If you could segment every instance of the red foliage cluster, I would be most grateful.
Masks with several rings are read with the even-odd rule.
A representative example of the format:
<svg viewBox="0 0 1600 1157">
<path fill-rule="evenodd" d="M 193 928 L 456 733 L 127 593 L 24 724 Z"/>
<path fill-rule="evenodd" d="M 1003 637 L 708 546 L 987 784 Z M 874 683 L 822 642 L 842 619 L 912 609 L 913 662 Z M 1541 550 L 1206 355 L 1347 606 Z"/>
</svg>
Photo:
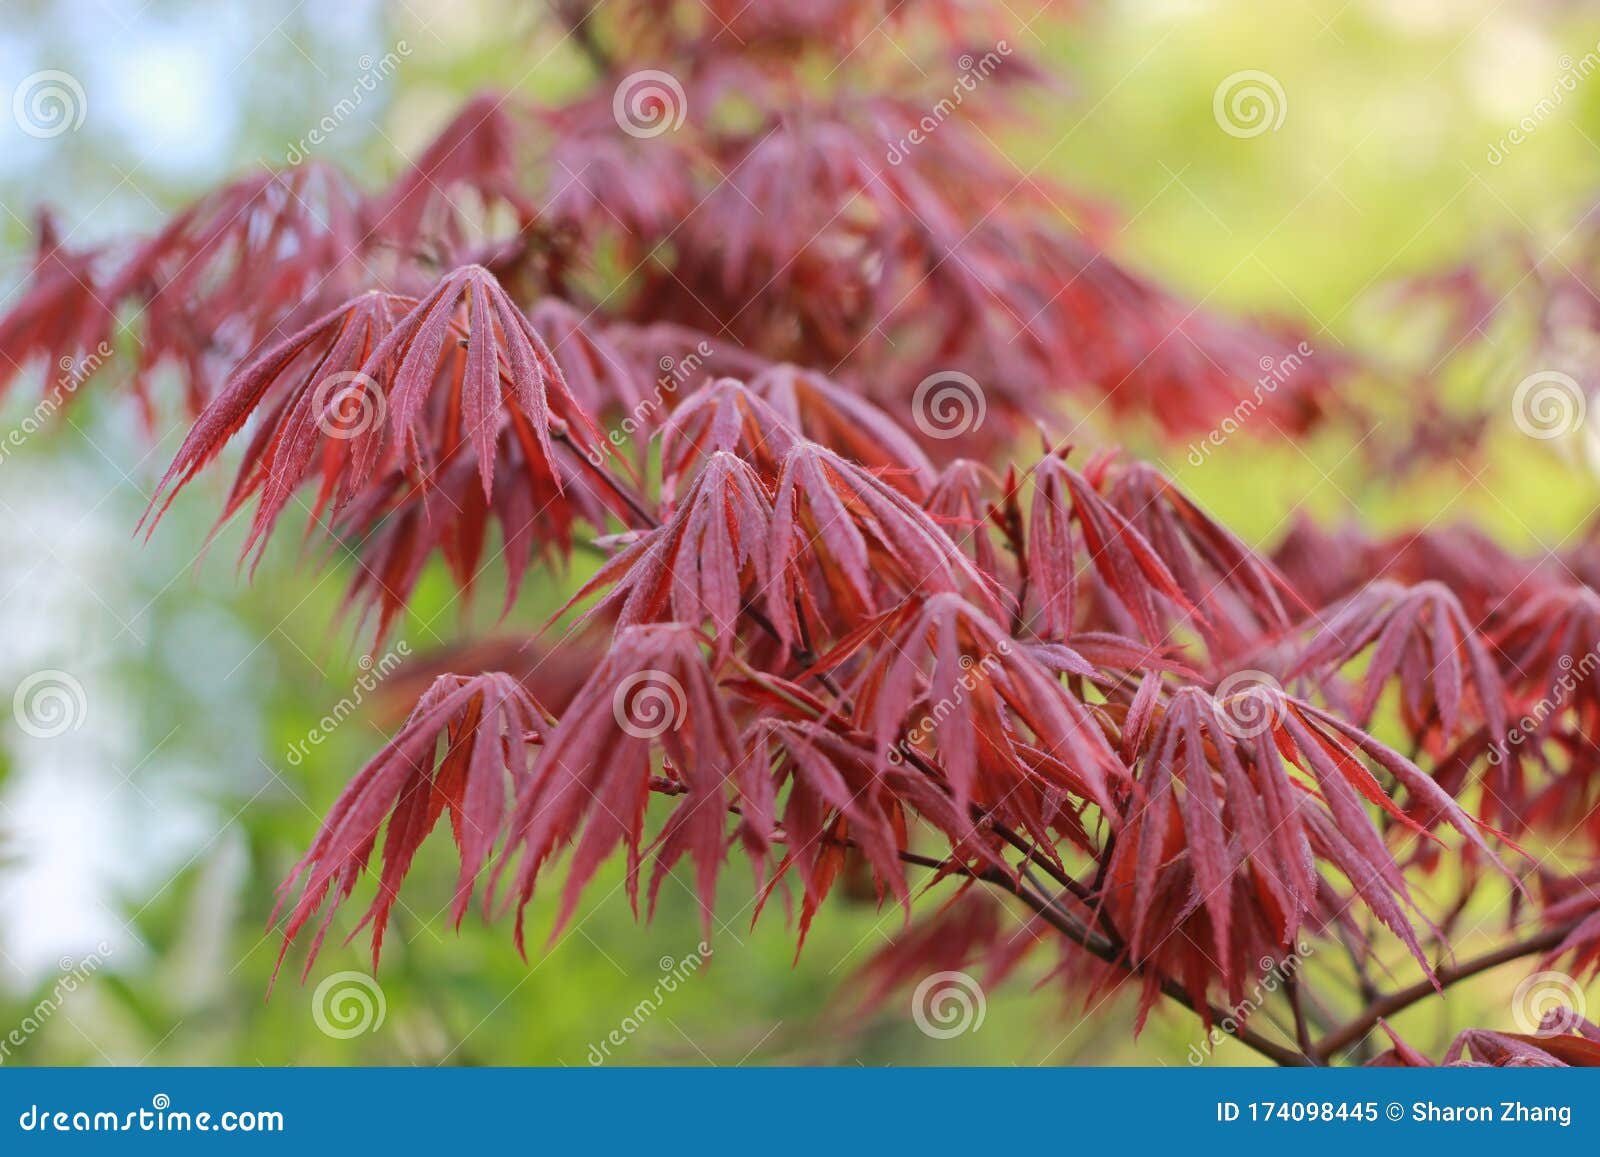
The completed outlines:
<svg viewBox="0 0 1600 1157">
<path fill-rule="evenodd" d="M 1218 524 L 1154 468 L 1056 448 L 995 468 L 1022 423 L 1081 391 L 1186 430 L 1228 410 L 1281 337 L 1198 314 L 1108 259 L 1049 210 L 1073 200 L 980 149 L 966 109 L 893 158 L 923 108 L 917 98 L 810 93 L 799 60 L 874 19 L 904 20 L 948 49 L 991 34 L 966 4 L 825 4 L 702 5 L 713 19 L 689 22 L 675 5 L 559 6 L 607 82 L 569 107 L 533 110 L 487 96 L 472 100 L 391 190 L 368 198 L 323 168 L 255 178 L 209 196 L 127 258 L 65 253 L 47 235 L 31 294 L 0 323 L 0 348 L 18 362 L 84 347 L 128 300 L 145 312 L 140 372 L 174 362 L 204 408 L 151 504 L 156 513 L 253 420 L 224 517 L 256 502 L 245 551 L 258 549 L 292 501 L 360 553 L 352 597 L 390 630 L 435 549 L 465 591 L 503 554 L 508 606 L 534 557 L 563 560 L 581 541 L 606 557 L 573 599 L 594 649 L 560 666 L 547 704 L 539 671 L 438 676 L 389 746 L 350 784 L 285 887 L 289 939 L 316 920 L 314 948 L 376 854 L 372 954 L 418 847 L 444 818 L 461 857 L 453 918 L 472 903 L 521 912 L 564 858 L 558 930 L 606 859 L 621 849 L 632 898 L 687 859 L 708 921 L 727 855 L 742 852 L 761 895 L 798 888 L 800 937 L 848 870 L 912 913 L 912 867 L 961 884 L 962 896 L 873 966 L 881 990 L 921 960 L 988 961 L 1001 976 L 1033 949 L 973 899 L 979 882 L 1019 900 L 1062 952 L 1061 975 L 1074 987 L 1134 981 L 1146 1012 L 1163 995 L 1226 1022 L 1265 965 L 1299 958 L 1308 939 L 1348 954 L 1365 985 L 1382 944 L 1399 945 L 1439 985 L 1471 891 L 1500 874 L 1542 931 L 1529 950 L 1600 960 L 1600 904 L 1581 879 L 1547 869 L 1531 905 L 1515 863 L 1573 835 L 1600 851 L 1600 823 L 1562 830 L 1597 804 L 1600 602 L 1581 580 L 1592 546 L 1535 565 L 1468 531 L 1441 530 L 1384 541 L 1301 526 L 1269 559 Z M 958 441 L 928 428 L 917 392 L 931 370 L 977 382 L 991 422 Z M 1446 1059 L 1572 1061 L 1593 1052 L 1590 1029 L 1554 1043 L 1489 1032 L 1465 1037 Z M 1239 1025 L 1229 1030 L 1280 1061 L 1326 1061 L 1360 1044 L 1380 1018 L 1357 1012 L 1351 1028 L 1280 1047 Z M 604 44 L 609 30 L 662 66 L 641 104 Z M 1461 902 L 1435 914 L 1415 882 L 1448 861 Z M 1327 381 L 1304 375 L 1289 402 L 1309 422 Z M 994 83 L 1027 75 L 1005 52 Z M 1389 1061 L 1422 1059 L 1398 1041 Z"/>
<path fill-rule="evenodd" d="M 693 326 L 716 348 L 742 347 L 767 362 L 804 364 L 905 416 L 928 375 L 961 373 L 981 384 L 988 417 L 966 441 L 1004 445 L 1020 422 L 1058 415 L 1069 401 L 1152 417 L 1173 432 L 1205 431 L 1234 409 L 1266 364 L 1292 352 L 1300 334 L 1218 318 L 1118 264 L 1098 244 L 1105 213 L 1038 174 L 1014 169 L 992 146 L 983 120 L 1021 116 L 1009 92 L 1041 78 L 1008 39 L 1003 5 L 841 3 L 732 5 L 715 14 L 696 4 L 569 6 L 574 39 L 593 54 L 602 82 L 566 106 L 541 107 L 493 92 L 471 99 L 389 190 L 362 194 L 334 166 L 317 162 L 251 176 L 204 196 L 151 238 L 87 252 L 70 251 L 42 228 L 36 272 L 23 298 L 0 322 L 0 386 L 38 359 L 78 358 L 121 324 L 139 333 L 141 398 L 155 368 L 175 367 L 193 412 L 212 399 L 231 366 L 262 351 L 364 289 L 421 299 L 444 271 L 481 263 L 526 307 L 542 330 L 593 412 L 633 407 L 657 382 L 643 367 L 668 353 L 635 327 Z M 1300 429 L 1323 413 L 1337 360 L 1333 353 L 1311 360 L 1267 401 L 1284 429 Z M 908 37 L 949 68 L 916 69 L 889 37 Z M 836 46 L 860 28 L 879 30 L 839 62 Z M 602 27 L 630 49 L 626 66 L 599 45 Z M 814 82 L 813 62 L 830 62 L 827 84 Z"/>
<path fill-rule="evenodd" d="M 1508 1033 L 1477 1029 L 1466 1030 L 1459 1034 L 1444 1053 L 1442 1064 L 1478 1067 L 1600 1067 L 1600 1026 L 1581 1018 L 1557 1010 L 1540 1022 L 1535 1033 Z M 1372 1061 L 1375 1066 L 1426 1067 L 1434 1064 L 1384 1026 L 1395 1046 Z"/>
<path fill-rule="evenodd" d="M 239 424 L 240 398 L 266 407 L 264 380 L 283 397 L 263 431 L 304 428 L 293 416 L 358 316 L 391 318 L 361 365 L 388 405 L 384 423 L 303 457 L 289 479 L 315 478 L 316 504 L 355 507 L 385 461 L 425 490 L 439 445 L 463 444 L 471 495 L 542 484 L 555 534 L 534 534 L 543 549 L 562 552 L 579 520 L 602 532 L 619 519 L 628 530 L 601 540 L 610 556 L 573 599 L 610 643 L 581 671 L 564 670 L 558 721 L 529 697 L 538 675 L 441 676 L 387 750 L 351 785 L 296 874 L 289 936 L 353 891 L 387 821 L 379 892 L 369 911 L 376 953 L 386 915 L 419 842 L 447 814 L 463 859 L 456 918 L 479 882 L 521 912 L 552 859 L 571 847 L 562 920 L 608 852 L 626 849 L 630 891 L 654 852 L 652 893 L 680 857 L 692 859 L 708 919 L 724 855 L 741 848 L 764 892 L 799 878 L 802 933 L 853 855 L 884 894 L 910 906 L 907 868 L 936 839 L 940 873 L 997 883 L 1071 929 L 1071 947 L 1101 946 L 1107 975 L 1141 977 L 1146 1004 L 1173 990 L 1202 1012 L 1241 998 L 1263 959 L 1285 959 L 1308 934 L 1369 951 L 1368 913 L 1433 973 L 1424 940 L 1438 935 L 1402 870 L 1436 861 L 1442 829 L 1453 830 L 1468 860 L 1506 872 L 1486 823 L 1561 839 L 1563 817 L 1588 813 L 1592 763 L 1578 746 L 1594 694 L 1584 687 L 1525 735 L 1509 723 L 1551 690 L 1560 654 L 1600 655 L 1600 624 L 1581 617 L 1594 597 L 1557 567 L 1529 568 L 1473 534 L 1442 531 L 1385 542 L 1300 528 L 1273 562 L 1225 531 L 1154 469 L 1097 458 L 1078 471 L 1056 451 L 1002 478 L 970 460 L 935 471 L 887 414 L 814 374 L 758 372 L 749 384 L 725 377 L 685 394 L 657 434 L 663 484 L 653 497 L 603 446 L 555 365 L 483 269 L 454 272 L 407 317 L 370 294 L 242 372 L 201 420 L 169 476 L 183 482 Z M 261 533 L 283 505 L 282 480 L 251 450 L 231 502 L 257 494 Z M 1392 689 L 1410 757 L 1364 731 Z M 1571 893 L 1548 907 L 1574 933 L 1594 922 Z M 1528 588 L 1513 610 L 1480 576 L 1507 573 Z M 671 802 L 657 830 L 646 824 L 650 796 Z M 1315 573 L 1316 598 L 1283 573 Z M 1010 939 L 968 948 L 1014 955 Z M 1591 940 L 1561 945 L 1592 960 Z"/>
<path fill-rule="evenodd" d="M 1416 376 L 1406 413 L 1394 415 L 1390 425 L 1405 432 L 1375 438 L 1380 465 L 1391 469 L 1483 458 L 1486 433 L 1501 424 L 1507 408 L 1524 433 L 1565 444 L 1594 467 L 1599 461 L 1591 423 L 1584 422 L 1595 404 L 1595 334 L 1600 331 L 1600 204 L 1594 204 L 1575 219 L 1545 233 L 1524 227 L 1491 235 L 1463 260 L 1399 280 L 1373 295 L 1374 313 L 1386 319 L 1413 353 Z"/>
</svg>

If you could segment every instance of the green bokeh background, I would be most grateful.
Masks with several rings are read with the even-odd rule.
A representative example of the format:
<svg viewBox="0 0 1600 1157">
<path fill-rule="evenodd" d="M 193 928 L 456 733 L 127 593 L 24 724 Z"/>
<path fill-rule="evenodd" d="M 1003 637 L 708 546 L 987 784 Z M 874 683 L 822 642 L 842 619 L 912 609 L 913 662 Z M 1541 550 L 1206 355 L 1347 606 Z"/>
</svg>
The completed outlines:
<svg viewBox="0 0 1600 1157">
<path fill-rule="evenodd" d="M 169 419 L 151 448 L 125 400 L 92 389 L 64 427 L 39 435 L 0 466 L 0 509 L 14 561 L 0 576 L 7 608 L 34 620 L 40 664 L 97 671 L 88 727 L 116 725 L 125 739 L 113 768 L 29 765 L 31 740 L 9 729 L 1 741 L 0 1033 L 25 1021 L 59 974 L 24 963 L 28 906 L 15 890 L 50 886 L 23 872 L 38 840 L 13 809 L 23 788 L 61 802 L 54 822 L 84 838 L 83 857 L 105 865 L 96 902 L 123 936 L 102 967 L 5 1058 L 5 1064 L 580 1064 L 702 937 L 687 885 L 669 881 L 654 924 L 636 924 L 615 871 L 594 885 L 571 932 L 547 947 L 548 902 L 531 911 L 526 963 L 512 947 L 509 922 L 446 924 L 453 866 L 437 841 L 421 856 L 391 930 L 380 974 L 387 1015 L 380 1029 L 345 1041 L 320 1032 L 311 1013 L 314 985 L 337 971 L 367 967 L 363 945 L 340 946 L 361 906 L 343 912 L 304 988 L 296 951 L 268 1001 L 279 941 L 267 929 L 274 891 L 346 779 L 381 742 L 394 719 L 367 709 L 294 767 L 284 756 L 361 675 L 349 634 L 331 630 L 344 580 L 277 542 L 251 583 L 233 571 L 236 528 L 191 569 L 225 482 L 220 472 L 192 490 L 148 546 L 130 532 L 181 431 Z M 1325 339 L 1404 359 L 1406 321 L 1374 297 L 1383 282 L 1449 261 L 1505 229 L 1556 240 L 1600 188 L 1600 81 L 1589 80 L 1498 166 L 1487 151 L 1558 79 L 1562 57 L 1599 51 L 1600 22 L 1577 6 L 1361 0 L 1342 5 L 1238 3 L 1103 3 L 1066 30 L 1041 20 L 1015 41 L 1067 81 L 1066 91 L 1032 101 L 1033 124 L 991 131 L 1021 165 L 1103 198 L 1122 212 L 1118 253 L 1210 307 L 1291 315 Z M 281 154 L 359 75 L 351 45 L 411 45 L 403 69 L 324 150 L 375 182 L 388 177 L 469 92 L 498 85 L 549 97 L 583 81 L 582 61 L 551 48 L 520 4 L 409 2 L 366 12 L 350 37 L 333 36 L 305 9 L 258 14 L 261 45 L 228 76 L 236 104 L 223 145 L 184 173 L 140 164 L 141 142 L 90 114 L 85 131 L 0 173 L 0 235 L 14 264 L 27 250 L 26 220 L 42 198 L 65 203 L 65 221 L 94 234 L 151 222 L 226 173 Z M 900 912 L 840 896 L 821 914 L 800 959 L 777 904 L 752 929 L 749 887 L 738 869 L 727 873 L 710 962 L 611 1054 L 615 1063 L 1181 1064 L 1200 1031 L 1188 1014 L 1159 1010 L 1135 1043 L 1130 999 L 1063 994 L 1037 971 L 989 989 L 982 1029 L 948 1040 L 929 1039 L 911 1022 L 908 997 L 861 1018 L 840 998 L 847 979 L 900 923 Z M 1440 468 L 1397 486 L 1367 475 L 1347 433 L 1300 441 L 1236 436 L 1198 468 L 1140 424 L 1113 430 L 1091 419 L 1084 442 L 1114 439 L 1164 465 L 1247 540 L 1270 546 L 1297 510 L 1384 527 L 1474 520 L 1523 550 L 1553 549 L 1587 522 L 1600 499 L 1595 477 L 1499 422 L 1482 473 Z M 1288 113 L 1279 131 L 1239 140 L 1217 129 L 1211 99 L 1219 80 L 1244 68 L 1270 71 L 1284 87 Z M 1489 974 L 1399 1022 L 1419 1047 L 1438 1048 L 1454 1025 L 1502 1025 L 1515 968 Z M 13 71 L 73 66 L 79 4 L 25 4 Z M 463 609 L 435 574 L 397 635 L 417 651 L 495 626 L 489 607 Z M 182 37 L 201 8 L 155 3 L 136 18 Z M 505 626 L 537 625 L 560 599 L 555 584 L 528 594 Z M 1224 1044 L 1217 1059 L 1251 1064 L 1252 1055 Z M 33 404 L 11 399 L 4 414 L 13 421 Z M 94 938 L 62 953 L 79 960 Z"/>
</svg>

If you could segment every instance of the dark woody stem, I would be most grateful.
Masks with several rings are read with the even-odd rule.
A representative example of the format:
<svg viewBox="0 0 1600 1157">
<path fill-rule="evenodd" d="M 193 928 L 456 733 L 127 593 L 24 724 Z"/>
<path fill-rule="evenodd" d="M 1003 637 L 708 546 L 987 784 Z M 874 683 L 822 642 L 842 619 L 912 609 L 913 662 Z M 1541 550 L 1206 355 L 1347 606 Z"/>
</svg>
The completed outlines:
<svg viewBox="0 0 1600 1157">
<path fill-rule="evenodd" d="M 1439 968 L 1435 972 L 1436 983 L 1426 979 L 1372 1002 L 1353 1019 L 1324 1038 L 1317 1047 L 1317 1056 L 1324 1062 L 1343 1050 L 1361 1041 L 1383 1019 L 1391 1016 L 1459 981 L 1526 956 L 1551 951 L 1563 942 L 1576 925 L 1570 923 L 1543 931 L 1458 964 Z"/>
</svg>

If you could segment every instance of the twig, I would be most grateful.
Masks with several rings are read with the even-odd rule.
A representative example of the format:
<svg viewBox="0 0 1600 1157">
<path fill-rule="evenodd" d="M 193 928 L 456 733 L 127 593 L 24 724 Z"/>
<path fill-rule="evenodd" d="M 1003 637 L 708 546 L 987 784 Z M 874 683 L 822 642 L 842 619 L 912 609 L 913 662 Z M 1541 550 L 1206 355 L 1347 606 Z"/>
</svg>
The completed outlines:
<svg viewBox="0 0 1600 1157">
<path fill-rule="evenodd" d="M 646 529 L 656 529 L 659 525 L 659 521 L 638 496 L 625 487 L 614 475 L 601 464 L 595 463 L 572 439 L 567 430 L 559 429 L 552 432 L 552 439 L 566 448 L 612 493 L 630 510 Z"/>
<path fill-rule="evenodd" d="M 1373 1002 L 1347 1024 L 1325 1037 L 1315 1050 L 1318 1058 L 1325 1061 L 1366 1036 L 1380 1020 L 1391 1016 L 1457 982 L 1525 956 L 1554 949 L 1566 938 L 1576 924 L 1569 923 L 1539 933 L 1458 964 L 1437 969 L 1433 980 L 1425 979 Z"/>
<path fill-rule="evenodd" d="M 1131 962 L 1121 949 L 1064 914 L 1051 902 L 1027 889 L 1004 873 L 988 870 L 978 877 L 1015 895 L 1066 938 L 1105 962 L 1124 969 L 1132 976 L 1145 976 L 1145 969 Z M 1214 1026 L 1281 1066 L 1306 1067 L 1320 1063 L 1313 1055 L 1278 1045 L 1238 1022 L 1229 1011 L 1208 1003 L 1197 1004 L 1186 989 L 1170 978 L 1160 977 L 1158 986 L 1164 995 L 1206 1019 Z"/>
<path fill-rule="evenodd" d="M 1304 1010 L 1298 977 L 1292 974 L 1285 978 L 1285 987 L 1294 1022 L 1295 1038 L 1302 1052 L 1309 1057 L 1317 1055 L 1311 1039 L 1310 1031 Z"/>
</svg>

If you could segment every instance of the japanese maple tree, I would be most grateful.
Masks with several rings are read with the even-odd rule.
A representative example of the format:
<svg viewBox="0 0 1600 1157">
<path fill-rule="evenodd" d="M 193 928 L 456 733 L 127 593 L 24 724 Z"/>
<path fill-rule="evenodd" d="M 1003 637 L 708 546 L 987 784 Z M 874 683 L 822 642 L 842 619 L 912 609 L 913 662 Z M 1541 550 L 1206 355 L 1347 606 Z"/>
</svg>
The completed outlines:
<svg viewBox="0 0 1600 1157">
<path fill-rule="evenodd" d="M 587 91 L 556 107 L 497 92 L 473 97 L 389 187 L 370 191 L 321 161 L 253 175 L 203 196 L 151 237 L 74 251 L 45 215 L 30 283 L 0 324 L 4 377 L 94 349 L 137 311 L 132 390 L 148 409 L 162 372 L 179 380 L 196 421 L 153 497 L 147 526 L 235 440 L 242 449 L 222 520 L 248 512 L 245 553 L 257 557 L 285 515 L 342 544 L 355 559 L 348 601 L 373 641 L 392 632 L 435 554 L 464 592 L 501 573 L 510 610 L 530 570 L 597 554 L 565 617 L 507 657 L 486 646 L 459 653 L 508 665 L 441 675 L 336 803 L 285 887 L 285 950 L 305 935 L 308 970 L 340 904 L 361 893 L 376 967 L 388 919 L 418 848 L 439 828 L 461 859 L 451 915 L 522 913 L 541 888 L 558 890 L 558 933 L 605 861 L 621 853 L 636 909 L 682 864 L 709 925 L 727 860 L 747 861 L 760 897 L 798 898 L 798 941 L 847 875 L 906 912 L 905 930 L 863 973 L 874 999 L 938 969 L 983 967 L 995 983 L 1036 955 L 1073 997 L 1133 985 L 1144 1013 L 1166 1000 L 1281 1064 L 1429 1061 L 1387 1028 L 1387 1018 L 1499 963 L 1558 961 L 1580 977 L 1600 966 L 1600 897 L 1587 864 L 1599 848 L 1599 607 L 1591 542 L 1543 561 L 1514 557 L 1468 526 L 1390 537 L 1300 524 L 1270 558 L 1249 547 L 1152 466 L 1072 443 L 1075 419 L 1102 407 L 1182 437 L 1216 425 L 1300 334 L 1199 309 L 1105 253 L 1105 209 L 1004 161 L 985 118 L 1022 116 L 1024 87 L 1052 82 L 1011 43 L 1007 7 L 938 0 L 559 2 L 553 18 L 594 77 Z M 1536 1026 L 1466 1027 L 1443 1061 L 1588 1065 L 1600 1057 L 1600 1029 L 1559 1008 Z M 1341 380 L 1356 358 L 1327 351 L 1272 396 L 1261 432 L 1302 431 L 1338 412 Z M 1488 901 L 1503 901 L 1498 947 L 1462 960 L 1449 947 Z M 904 46 L 965 66 L 957 86 L 912 67 Z M 1417 983 L 1386 975 L 1378 962 L 1394 947 L 1416 960 Z M 1287 977 L 1260 1008 L 1262 973 Z"/>
</svg>

